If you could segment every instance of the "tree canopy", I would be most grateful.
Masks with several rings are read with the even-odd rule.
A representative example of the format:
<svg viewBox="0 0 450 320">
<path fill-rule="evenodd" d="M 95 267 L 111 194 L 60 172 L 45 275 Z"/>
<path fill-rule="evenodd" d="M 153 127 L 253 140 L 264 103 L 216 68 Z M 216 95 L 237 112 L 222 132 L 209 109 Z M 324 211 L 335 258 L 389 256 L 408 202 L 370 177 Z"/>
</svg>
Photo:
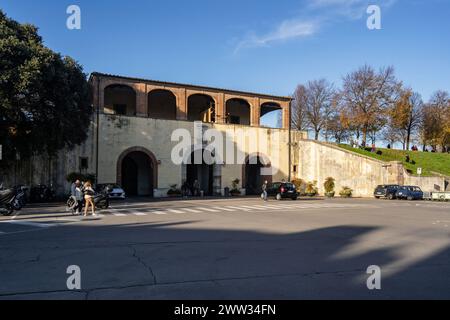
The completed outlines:
<svg viewBox="0 0 450 320">
<path fill-rule="evenodd" d="M 19 23 L 9 18 L 0 10 L 0 143 L 3 147 L 3 164 L 12 161 L 20 154 L 21 159 L 29 157 L 34 154 L 44 154 L 54 155 L 60 150 L 66 147 L 71 148 L 85 141 L 92 113 L 92 109 L 89 103 L 89 89 L 87 78 L 81 66 L 70 57 L 63 57 L 43 45 L 43 40 L 38 34 L 38 29 L 32 25 Z"/>
</svg>

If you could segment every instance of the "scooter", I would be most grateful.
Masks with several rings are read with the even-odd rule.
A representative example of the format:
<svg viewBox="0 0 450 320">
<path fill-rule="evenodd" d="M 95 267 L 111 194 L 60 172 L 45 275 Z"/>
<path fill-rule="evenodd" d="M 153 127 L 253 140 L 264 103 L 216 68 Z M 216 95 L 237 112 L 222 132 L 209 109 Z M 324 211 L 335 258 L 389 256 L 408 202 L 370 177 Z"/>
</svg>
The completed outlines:
<svg viewBox="0 0 450 320">
<path fill-rule="evenodd" d="M 25 195 L 22 188 L 14 188 L 10 189 L 0 190 L 0 214 L 4 216 L 9 216 L 15 211 L 20 211 L 22 208 L 23 199 Z"/>
<path fill-rule="evenodd" d="M 109 208 L 109 197 L 108 193 L 105 191 L 100 193 L 96 193 L 94 196 L 94 202 L 96 209 L 105 210 Z M 77 208 L 78 202 L 75 196 L 70 196 L 67 202 L 66 207 L 66 211 L 71 211 L 72 215 L 76 215 L 77 213 Z M 85 205 L 85 201 L 83 200 L 81 206 L 80 211 L 83 209 Z M 83 197 L 84 199 L 84 191 L 83 193 Z"/>
</svg>

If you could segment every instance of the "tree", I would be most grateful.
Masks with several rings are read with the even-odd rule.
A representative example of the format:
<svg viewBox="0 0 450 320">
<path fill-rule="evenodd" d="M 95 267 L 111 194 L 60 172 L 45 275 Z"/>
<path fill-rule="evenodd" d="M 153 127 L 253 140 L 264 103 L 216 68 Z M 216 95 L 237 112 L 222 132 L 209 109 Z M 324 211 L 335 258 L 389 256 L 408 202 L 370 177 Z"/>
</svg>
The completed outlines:
<svg viewBox="0 0 450 320">
<path fill-rule="evenodd" d="M 383 119 L 383 115 L 386 111 L 397 99 L 399 89 L 401 84 L 397 80 L 394 75 L 394 68 L 390 67 L 382 69 L 377 73 L 372 67 L 365 65 L 356 71 L 351 73 L 344 77 L 343 82 L 343 88 L 340 94 L 340 102 L 347 110 L 347 114 L 354 126 L 362 131 L 362 139 L 363 145 L 367 145 L 367 137 L 370 132 L 371 128 L 378 127 L 380 119 Z"/>
<path fill-rule="evenodd" d="M 81 66 L 70 57 L 62 57 L 58 54 L 45 47 L 36 27 L 28 24 L 21 24 L 8 18 L 0 9 L 0 142 L 3 146 L 3 164 L 12 161 L 20 154 L 21 159 L 29 157 L 34 154 L 47 154 L 51 156 L 55 155 L 57 151 L 66 147 L 71 148 L 83 142 L 87 137 L 87 131 L 92 113 L 92 109 L 89 104 L 89 87 Z"/>
<path fill-rule="evenodd" d="M 308 128 L 308 124 L 306 112 L 307 100 L 307 94 L 306 87 L 302 85 L 299 85 L 293 95 L 292 110 L 292 127 L 300 131 L 306 131 Z"/>
<path fill-rule="evenodd" d="M 297 103 L 303 104 L 302 108 L 304 108 L 308 126 L 315 132 L 315 140 L 318 140 L 321 132 L 326 127 L 332 112 L 332 104 L 335 91 L 332 84 L 328 83 L 325 79 L 313 81 L 309 81 L 304 90 L 304 98 Z"/>
<path fill-rule="evenodd" d="M 424 115 L 422 125 L 422 138 L 424 142 L 424 145 L 431 145 L 435 150 L 439 146 L 445 149 L 450 145 L 449 128 L 449 121 L 450 97 L 448 92 L 444 91 L 436 91 L 424 108 Z"/>
<path fill-rule="evenodd" d="M 422 122 L 423 110 L 423 102 L 420 94 L 414 92 L 410 89 L 401 90 L 400 98 L 389 111 L 390 120 L 390 125 L 399 132 L 403 139 L 402 143 L 405 150 L 409 150 L 412 137 L 417 131 L 419 129 Z"/>
</svg>

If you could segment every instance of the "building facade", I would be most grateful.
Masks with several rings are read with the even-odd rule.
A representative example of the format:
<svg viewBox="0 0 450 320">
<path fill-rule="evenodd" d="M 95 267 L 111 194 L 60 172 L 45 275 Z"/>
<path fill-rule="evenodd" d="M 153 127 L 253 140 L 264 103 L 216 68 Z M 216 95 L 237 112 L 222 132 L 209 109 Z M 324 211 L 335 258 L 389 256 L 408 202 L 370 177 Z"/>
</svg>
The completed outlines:
<svg viewBox="0 0 450 320">
<path fill-rule="evenodd" d="M 91 151 L 79 155 L 80 160 L 85 162 L 84 170 L 97 174 L 99 183 L 119 183 L 129 195 L 156 197 L 165 197 L 169 189 L 176 185 L 179 189 L 186 181 L 190 186 L 197 180 L 205 195 L 223 195 L 225 187 L 231 188 L 234 180 L 239 180 L 239 188 L 246 194 L 257 194 L 264 180 L 287 180 L 291 178 L 296 165 L 291 146 L 297 141 L 305 137 L 305 133 L 291 131 L 289 127 L 291 98 L 205 87 L 131 78 L 97 73 L 93 73 L 89 79 L 92 89 L 93 106 L 96 112 L 91 134 L 85 144 L 94 145 Z M 196 153 L 207 155 L 209 140 L 203 135 L 212 129 L 221 136 L 223 149 L 210 151 L 210 153 L 220 153 L 220 159 L 212 163 L 192 161 Z M 173 151 L 179 142 L 173 139 L 173 134 L 181 129 L 192 138 L 192 148 L 182 156 L 188 159 L 181 164 L 173 161 Z M 270 128 L 261 126 L 261 117 L 271 112 L 280 112 L 280 128 Z"/>
</svg>

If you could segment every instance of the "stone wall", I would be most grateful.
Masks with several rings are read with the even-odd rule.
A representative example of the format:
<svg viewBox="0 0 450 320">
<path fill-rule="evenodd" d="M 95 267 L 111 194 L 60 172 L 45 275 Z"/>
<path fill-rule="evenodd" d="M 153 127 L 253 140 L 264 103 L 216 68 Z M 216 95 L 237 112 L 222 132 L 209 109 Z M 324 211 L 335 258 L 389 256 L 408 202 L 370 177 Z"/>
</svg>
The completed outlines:
<svg viewBox="0 0 450 320">
<path fill-rule="evenodd" d="M 332 177 L 336 179 L 336 190 L 338 194 L 342 187 L 347 186 L 354 190 L 354 196 L 361 197 L 368 197 L 373 196 L 373 192 L 376 186 L 384 184 L 416 185 L 421 187 L 425 191 L 430 191 L 445 190 L 446 182 L 446 178 L 441 176 L 431 177 L 417 177 L 409 175 L 400 162 L 393 162 L 387 163 L 339 148 L 333 145 L 309 140 L 303 140 L 298 145 L 297 151 L 300 165 L 297 177 L 309 181 L 318 181 L 319 193 L 324 194 L 323 183 L 327 177 Z"/>
</svg>

